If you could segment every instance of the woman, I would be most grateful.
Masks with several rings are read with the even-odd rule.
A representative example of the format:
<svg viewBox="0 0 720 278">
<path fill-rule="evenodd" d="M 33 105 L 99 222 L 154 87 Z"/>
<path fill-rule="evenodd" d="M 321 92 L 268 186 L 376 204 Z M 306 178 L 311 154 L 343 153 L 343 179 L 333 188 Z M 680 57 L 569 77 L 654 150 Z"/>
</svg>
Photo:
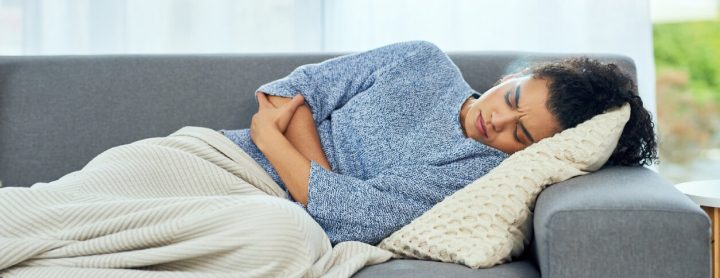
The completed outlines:
<svg viewBox="0 0 720 278">
<path fill-rule="evenodd" d="M 487 173 L 509 155 L 567 128 L 571 128 L 609 108 L 630 102 L 632 115 L 608 164 L 643 165 L 656 159 L 653 125 L 649 114 L 644 108 L 631 79 L 612 64 L 606 65 L 584 58 L 540 65 L 531 70 L 506 77 L 482 95 L 471 89 L 449 57 L 430 42 L 414 41 L 393 44 L 365 52 L 334 58 L 321 63 L 301 66 L 284 78 L 261 86 L 256 94 L 259 106 L 249 129 L 221 131 L 257 161 L 289 195 L 294 201 L 299 202 L 327 233 L 332 243 L 354 240 L 375 244 L 423 213 L 446 197 Z"/>
</svg>

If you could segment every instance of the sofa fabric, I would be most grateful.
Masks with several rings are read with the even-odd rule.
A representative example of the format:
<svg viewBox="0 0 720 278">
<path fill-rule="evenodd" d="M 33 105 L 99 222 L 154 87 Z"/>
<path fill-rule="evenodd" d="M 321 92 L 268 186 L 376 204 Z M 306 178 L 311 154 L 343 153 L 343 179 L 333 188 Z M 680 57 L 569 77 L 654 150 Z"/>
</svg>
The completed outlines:
<svg viewBox="0 0 720 278">
<path fill-rule="evenodd" d="M 697 213 L 700 208 L 668 182 L 649 169 L 626 167 L 606 167 L 595 173 L 578 177 L 550 186 L 539 195 L 536 203 L 534 219 L 535 240 L 531 247 L 535 258 L 539 258 L 539 264 L 544 276 L 555 277 L 598 277 L 596 273 L 603 273 L 602 277 L 710 277 L 709 218 L 703 213 Z"/>
<path fill-rule="evenodd" d="M 394 260 L 381 264 L 366 267 L 355 274 L 353 278 L 367 278 L 384 277 L 405 278 L 428 277 L 466 277 L 489 278 L 539 278 L 540 276 L 537 269 L 531 261 L 525 260 L 498 265 L 489 269 L 477 270 L 462 265 L 440 262 L 405 259 Z"/>
<path fill-rule="evenodd" d="M 251 117 L 257 110 L 253 93 L 260 85 L 285 76 L 299 65 L 318 62 L 340 54 L 217 55 L 44 56 L 0 57 L 0 180 L 3 186 L 30 186 L 37 182 L 49 182 L 81 168 L 95 156 L 109 148 L 149 137 L 166 136 L 184 126 L 200 126 L 215 129 L 236 129 L 249 127 Z M 538 195 L 533 220 L 534 235 L 529 247 L 519 260 L 487 269 L 474 270 L 456 264 L 411 260 L 395 260 L 361 270 L 357 277 L 506 277 L 710 277 L 710 225 L 708 216 L 696 205 L 654 172 L 641 167 L 612 167 L 550 186 Z M 561 54 L 502 52 L 449 53 L 471 87 L 481 92 L 491 87 L 500 76 L 523 68 L 528 63 L 566 56 Z M 620 67 L 634 74 L 635 68 L 630 58 L 613 55 L 589 55 L 603 60 L 617 62 Z"/>
</svg>

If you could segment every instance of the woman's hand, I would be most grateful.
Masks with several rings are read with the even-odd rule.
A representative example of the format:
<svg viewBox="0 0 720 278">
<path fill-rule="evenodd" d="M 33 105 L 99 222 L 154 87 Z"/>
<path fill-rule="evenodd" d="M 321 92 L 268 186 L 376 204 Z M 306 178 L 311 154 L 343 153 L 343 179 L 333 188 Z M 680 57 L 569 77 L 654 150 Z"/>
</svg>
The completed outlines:
<svg viewBox="0 0 720 278">
<path fill-rule="evenodd" d="M 251 138 L 258 147 L 266 145 L 267 141 L 271 140 L 275 136 L 283 136 L 293 115 L 298 107 L 304 104 L 303 96 L 299 94 L 294 96 L 290 102 L 279 107 L 276 107 L 267 100 L 267 96 L 261 92 L 256 92 L 259 105 L 259 111 L 252 117 L 250 131 Z"/>
<path fill-rule="evenodd" d="M 331 167 L 324 153 L 317 128 L 309 105 L 303 104 L 297 108 L 290 121 L 284 134 L 285 138 L 306 158 L 316 162 L 328 171 L 332 171 Z M 275 96 L 271 94 L 267 94 L 267 100 L 277 108 L 292 101 L 292 98 L 281 96 Z"/>
</svg>

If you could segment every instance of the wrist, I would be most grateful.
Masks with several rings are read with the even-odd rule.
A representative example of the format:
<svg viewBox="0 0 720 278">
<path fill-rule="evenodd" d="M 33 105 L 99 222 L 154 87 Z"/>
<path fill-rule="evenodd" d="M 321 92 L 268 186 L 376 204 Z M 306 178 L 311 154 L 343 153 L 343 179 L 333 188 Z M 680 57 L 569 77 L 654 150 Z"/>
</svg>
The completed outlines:
<svg viewBox="0 0 720 278">
<path fill-rule="evenodd" d="M 276 129 L 270 128 L 260 133 L 257 142 L 255 142 L 257 147 L 260 151 L 264 153 L 270 150 L 274 146 L 281 144 L 283 140 L 287 140 L 281 132 Z"/>
</svg>

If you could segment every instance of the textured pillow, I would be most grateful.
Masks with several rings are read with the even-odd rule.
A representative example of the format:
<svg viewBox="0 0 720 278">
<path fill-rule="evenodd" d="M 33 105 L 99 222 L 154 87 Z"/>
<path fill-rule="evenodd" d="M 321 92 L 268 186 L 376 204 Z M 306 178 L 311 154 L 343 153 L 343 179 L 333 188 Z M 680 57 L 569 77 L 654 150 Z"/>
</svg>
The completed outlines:
<svg viewBox="0 0 720 278">
<path fill-rule="evenodd" d="M 546 186 L 597 170 L 607 161 L 615 148 L 624 127 L 630 116 L 630 107 L 627 103 L 620 107 L 611 109 L 584 122 L 573 128 L 567 129 L 549 138 L 544 139 L 512 155 L 484 176 L 446 198 L 416 219 L 380 242 L 378 247 L 394 252 L 394 258 L 416 258 L 463 264 L 476 269 L 489 267 L 506 262 L 522 254 L 532 235 L 531 224 L 536 197 Z"/>
</svg>

